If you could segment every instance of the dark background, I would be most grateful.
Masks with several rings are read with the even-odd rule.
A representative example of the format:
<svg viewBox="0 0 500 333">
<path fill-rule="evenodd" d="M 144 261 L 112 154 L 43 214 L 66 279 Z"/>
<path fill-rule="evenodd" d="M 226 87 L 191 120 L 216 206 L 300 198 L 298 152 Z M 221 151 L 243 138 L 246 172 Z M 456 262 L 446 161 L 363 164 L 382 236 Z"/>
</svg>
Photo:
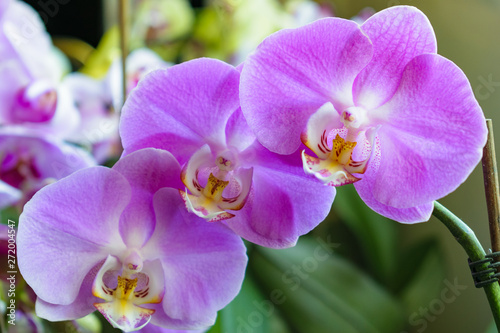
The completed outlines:
<svg viewBox="0 0 500 333">
<path fill-rule="evenodd" d="M 37 10 L 44 21 L 48 31 L 53 36 L 68 36 L 75 37 L 84 41 L 95 47 L 96 47 L 103 33 L 103 11 L 102 0 L 87 0 L 83 1 L 71 0 L 23 0 Z M 203 0 L 191 0 L 192 7 L 199 7 L 203 5 Z M 118 4 L 118 0 L 113 0 Z"/>
<path fill-rule="evenodd" d="M 83 40 L 95 47 L 98 43 L 103 33 L 102 6 L 102 0 L 87 0 L 83 1 L 67 0 L 23 0 L 34 8 L 39 13 L 45 24 L 49 33 L 54 36 L 71 36 Z"/>
</svg>

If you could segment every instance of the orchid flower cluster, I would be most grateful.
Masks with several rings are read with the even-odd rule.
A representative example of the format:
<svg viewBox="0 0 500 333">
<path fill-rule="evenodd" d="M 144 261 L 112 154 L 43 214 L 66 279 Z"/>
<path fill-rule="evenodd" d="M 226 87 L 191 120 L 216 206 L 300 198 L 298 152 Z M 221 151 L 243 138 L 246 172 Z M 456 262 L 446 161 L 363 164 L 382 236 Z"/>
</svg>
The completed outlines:
<svg viewBox="0 0 500 333">
<path fill-rule="evenodd" d="M 486 138 L 485 119 L 462 70 L 438 54 L 433 30 L 426 16 L 414 7 L 398 6 L 377 13 L 361 24 L 338 18 L 325 18 L 299 28 L 280 31 L 271 35 L 237 68 L 218 60 L 201 58 L 148 73 L 131 92 L 121 112 L 120 133 L 124 154 L 112 168 L 97 166 L 83 169 L 38 191 L 26 205 L 20 219 L 18 238 L 19 266 L 25 279 L 37 295 L 36 308 L 38 316 L 53 321 L 77 319 L 97 310 L 114 326 L 125 331 L 145 330 L 152 325 L 177 330 L 194 329 L 203 330 L 215 323 L 216 314 L 238 294 L 248 261 L 242 239 L 265 247 L 282 248 L 294 246 L 298 238 L 315 228 L 328 214 L 338 186 L 353 184 L 366 204 L 380 214 L 403 223 L 428 221 L 434 201 L 455 190 L 467 177 L 479 161 Z M 55 90 L 42 90 L 30 103 L 37 106 L 37 125 L 57 110 Z M 10 115 L 21 116 L 25 99 L 31 96 L 29 84 Z"/>
<path fill-rule="evenodd" d="M 99 79 L 78 73 L 68 73 L 69 62 L 53 45 L 38 14 L 29 6 L 18 0 L 3 1 L 0 10 L 0 75 L 2 79 L 0 85 L 0 154 L 2 162 L 0 169 L 0 209 L 16 204 L 20 209 L 37 190 L 80 169 L 105 162 L 109 158 L 121 153 L 118 133 L 119 111 L 123 98 L 121 94 L 121 75 L 119 62 L 115 61 L 105 76 Z M 151 70 L 170 66 L 150 50 L 138 49 L 129 55 L 129 70 L 127 74 L 128 90 L 133 89 L 141 77 Z"/>
</svg>

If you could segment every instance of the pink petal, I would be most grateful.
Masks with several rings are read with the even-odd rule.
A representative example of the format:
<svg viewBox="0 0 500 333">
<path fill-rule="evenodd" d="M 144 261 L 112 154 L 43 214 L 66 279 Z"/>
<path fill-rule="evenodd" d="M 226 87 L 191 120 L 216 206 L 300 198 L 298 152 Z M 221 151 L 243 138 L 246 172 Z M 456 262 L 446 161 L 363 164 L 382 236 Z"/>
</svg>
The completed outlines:
<svg viewBox="0 0 500 333">
<path fill-rule="evenodd" d="M 373 193 L 373 174 L 376 174 L 377 170 L 371 169 L 369 168 L 367 172 L 364 176 L 364 179 L 355 183 L 354 185 L 359 195 L 366 205 L 379 214 L 396 221 L 403 223 L 409 223 L 424 222 L 429 220 L 433 210 L 433 204 L 432 202 L 413 207 L 405 208 L 397 208 L 385 205 L 374 198 Z"/>
<path fill-rule="evenodd" d="M 124 176 L 129 182 L 132 189 L 132 196 L 130 203 L 124 211 L 120 219 L 120 233 L 124 241 L 129 248 L 141 248 L 149 238 L 153 232 L 155 227 L 155 217 L 153 207 L 153 196 L 158 189 L 165 187 L 173 187 L 178 189 L 185 188 L 180 179 L 181 168 L 175 158 L 167 151 L 152 148 L 148 148 L 134 152 L 122 158 L 113 166 L 113 170 L 115 170 Z"/>
<path fill-rule="evenodd" d="M 238 151 L 242 151 L 249 147 L 256 139 L 255 136 L 246 121 L 240 108 L 237 111 L 233 113 L 229 119 L 227 124 L 225 130 L 227 141 L 227 146 L 236 148 Z"/>
<path fill-rule="evenodd" d="M 225 146 L 226 142 L 224 130 L 229 117 L 238 109 L 239 105 L 238 97 L 239 73 L 231 66 L 217 60 L 209 59 L 197 59 L 162 70 L 157 70 L 146 76 L 132 92 L 123 108 L 120 129 L 123 145 L 127 154 L 135 150 L 147 147 L 161 148 L 173 152 L 180 163 L 186 162 L 194 150 L 206 143 L 216 146 Z"/>
<path fill-rule="evenodd" d="M 379 12 L 369 18 L 361 27 L 373 44 L 373 59 L 361 72 L 356 79 L 353 90 L 356 105 L 371 108 L 378 107 L 392 97 L 398 86 L 405 67 L 411 59 L 424 53 L 437 53 L 437 44 L 433 29 L 427 17 L 417 8 L 409 6 L 395 6 Z"/>
<path fill-rule="evenodd" d="M 92 303 L 98 302 L 100 299 L 92 295 L 92 285 L 96 275 L 107 256 L 103 256 L 105 257 L 91 269 L 86 275 L 81 285 L 77 296 L 73 302 L 69 304 L 54 304 L 46 302 L 38 296 L 35 305 L 36 315 L 47 320 L 52 321 L 75 320 L 83 317 L 95 311 L 96 310 Z M 52 289 L 57 289 L 56 287 L 52 286 Z"/>
<path fill-rule="evenodd" d="M 19 265 L 22 275 L 38 296 L 46 302 L 57 304 L 71 304 L 77 296 L 85 276 L 97 263 L 116 251 L 124 251 L 125 247 L 118 232 L 119 216 L 130 200 L 130 187 L 126 179 L 117 172 L 103 167 L 94 167 L 82 170 L 42 189 L 26 204 L 20 217 L 17 241 Z"/>
<path fill-rule="evenodd" d="M 289 156 L 278 155 L 270 152 L 256 142 L 254 159 L 259 162 L 254 167 L 252 191 L 247 202 L 242 210 L 234 212 L 235 217 L 226 221 L 227 225 L 242 237 L 252 242 L 263 246 L 275 248 L 283 248 L 293 246 L 301 235 L 305 234 L 318 225 L 329 213 L 335 194 L 335 188 L 323 185 L 314 178 L 304 174 L 299 151 Z"/>
<path fill-rule="evenodd" d="M 408 208 L 423 205 L 443 197 L 457 188 L 469 175 L 480 160 L 487 133 L 484 116 L 464 73 L 452 62 L 438 55 L 427 54 L 416 57 L 408 65 L 403 74 L 400 85 L 393 98 L 387 103 L 373 112 L 384 123 L 379 131 L 381 150 L 380 166 L 377 173 L 362 180 L 373 181 L 373 197 L 383 204 L 398 208 Z"/>
<path fill-rule="evenodd" d="M 372 47 L 368 39 L 354 22 L 336 18 L 326 18 L 297 29 L 279 31 L 264 40 L 253 55 L 248 58 L 242 70 L 240 91 L 241 105 L 245 117 L 261 143 L 271 151 L 283 154 L 290 154 L 300 146 L 300 134 L 303 130 L 310 115 L 329 100 L 338 111 L 353 104 L 352 93 L 352 85 L 356 76 L 371 58 Z"/>
<path fill-rule="evenodd" d="M 153 258 L 160 253 L 159 258 L 162 262 L 165 276 L 165 292 L 163 302 L 163 312 L 158 309 L 153 317 L 153 323 L 173 328 L 196 329 L 213 325 L 216 316 L 216 312 L 228 304 L 238 293 L 242 282 L 247 261 L 246 250 L 241 239 L 229 229 L 217 222 L 209 223 L 187 212 L 177 190 L 165 188 L 159 190 L 154 197 L 154 204 L 157 221 L 157 226 L 155 232 L 150 240 L 142 250 L 144 257 Z"/>
</svg>

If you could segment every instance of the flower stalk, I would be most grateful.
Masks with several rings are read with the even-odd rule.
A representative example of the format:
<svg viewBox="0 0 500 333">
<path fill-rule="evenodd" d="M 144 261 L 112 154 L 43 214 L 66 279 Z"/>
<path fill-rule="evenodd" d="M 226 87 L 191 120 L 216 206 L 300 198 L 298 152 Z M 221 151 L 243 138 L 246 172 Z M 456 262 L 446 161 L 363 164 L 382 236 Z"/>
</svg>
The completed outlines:
<svg viewBox="0 0 500 333">
<path fill-rule="evenodd" d="M 129 13 L 128 12 L 129 8 L 128 4 L 128 0 L 119 0 L 119 6 L 118 10 L 119 18 L 120 42 L 121 56 L 122 84 L 122 93 L 123 98 L 122 105 L 125 103 L 127 92 L 126 64 L 126 60 L 128 55 L 128 17 Z"/>
<path fill-rule="evenodd" d="M 484 250 L 473 231 L 469 228 L 470 227 L 437 201 L 434 204 L 434 208 L 433 215 L 441 221 L 449 230 L 463 248 L 472 262 L 484 259 L 486 254 Z M 497 328 L 500 328 L 500 287 L 498 283 L 493 283 L 483 287 L 487 297 Z M 480 269 L 484 269 L 486 267 L 479 267 Z M 487 266 L 488 262 L 482 265 Z"/>
<path fill-rule="evenodd" d="M 488 140 L 486 145 L 484 148 L 482 161 L 484 181 L 486 200 L 488 212 L 489 224 L 492 251 L 496 252 L 500 251 L 500 201 L 499 184 L 494 142 L 493 128 L 491 119 L 487 119 L 486 122 L 488 130 Z"/>
</svg>

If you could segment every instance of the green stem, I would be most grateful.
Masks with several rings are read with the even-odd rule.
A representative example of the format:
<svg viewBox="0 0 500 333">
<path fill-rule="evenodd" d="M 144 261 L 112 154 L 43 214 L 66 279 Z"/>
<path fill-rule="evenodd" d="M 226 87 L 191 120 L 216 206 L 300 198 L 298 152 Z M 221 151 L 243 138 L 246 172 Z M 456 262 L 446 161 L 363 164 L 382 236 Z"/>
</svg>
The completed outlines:
<svg viewBox="0 0 500 333">
<path fill-rule="evenodd" d="M 484 259 L 486 254 L 473 231 L 461 220 L 441 204 L 436 201 L 434 204 L 434 208 L 433 215 L 437 218 L 447 227 L 458 242 L 464 249 L 472 262 Z M 500 285 L 497 283 L 493 283 L 483 287 L 485 292 L 499 333 L 500 333 Z M 480 267 L 480 269 L 484 269 L 486 267 Z"/>
</svg>

